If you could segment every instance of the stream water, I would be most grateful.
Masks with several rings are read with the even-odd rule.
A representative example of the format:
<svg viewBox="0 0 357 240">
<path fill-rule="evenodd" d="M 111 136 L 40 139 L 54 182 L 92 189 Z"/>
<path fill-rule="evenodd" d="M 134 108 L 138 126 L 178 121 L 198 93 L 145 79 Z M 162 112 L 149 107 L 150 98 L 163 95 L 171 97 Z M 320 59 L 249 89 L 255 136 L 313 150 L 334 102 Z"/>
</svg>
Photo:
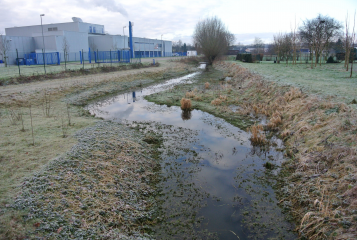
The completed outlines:
<svg viewBox="0 0 357 240">
<path fill-rule="evenodd" d="M 127 121 L 147 133 L 151 132 L 160 134 L 163 139 L 163 146 L 161 150 L 162 181 L 159 182 L 160 193 L 157 200 L 160 204 L 158 222 L 152 234 L 158 239 L 266 239 L 270 238 L 283 239 L 295 239 L 296 235 L 291 232 L 293 225 L 286 220 L 281 208 L 277 204 L 276 196 L 272 188 L 280 165 L 284 160 L 281 150 L 284 146 L 280 140 L 274 139 L 275 147 L 265 151 L 251 145 L 248 133 L 220 119 L 202 111 L 194 110 L 189 113 L 182 112 L 180 108 L 175 106 L 169 107 L 156 105 L 145 100 L 144 96 L 151 94 L 164 94 L 159 92 L 172 88 L 174 85 L 191 83 L 201 76 L 199 71 L 182 77 L 170 80 L 164 83 L 130 92 L 89 105 L 88 110 L 97 116 L 116 121 Z M 274 169 L 266 169 L 263 165 L 268 161 L 274 165 Z"/>
</svg>

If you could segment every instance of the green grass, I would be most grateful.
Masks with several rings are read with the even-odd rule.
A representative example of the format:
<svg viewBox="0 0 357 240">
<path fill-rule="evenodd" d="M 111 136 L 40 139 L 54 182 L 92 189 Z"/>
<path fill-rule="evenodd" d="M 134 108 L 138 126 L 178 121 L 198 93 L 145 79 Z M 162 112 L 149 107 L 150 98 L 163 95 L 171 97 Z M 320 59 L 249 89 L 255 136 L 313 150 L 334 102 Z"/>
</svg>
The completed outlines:
<svg viewBox="0 0 357 240">
<path fill-rule="evenodd" d="M 267 80 L 276 82 L 282 85 L 289 85 L 298 87 L 310 93 L 326 96 L 333 96 L 346 103 L 350 103 L 353 99 L 357 99 L 357 67 L 355 66 L 356 71 L 354 71 L 352 78 L 349 78 L 350 72 L 346 72 L 343 66 L 343 63 L 337 64 L 323 64 L 312 69 L 310 64 L 302 64 L 292 65 L 290 62 L 287 66 L 285 63 L 275 64 L 271 62 L 262 62 L 261 64 L 245 63 L 237 61 L 238 64 L 250 70 L 263 76 Z"/>
<path fill-rule="evenodd" d="M 12 77 L 18 77 L 19 75 L 19 68 L 20 66 L 20 72 L 22 76 L 40 75 L 45 74 L 44 68 L 43 65 L 35 65 L 27 66 L 21 65 L 18 67 L 17 65 L 10 65 L 7 67 L 1 67 L 0 70 L 0 79 Z M 83 66 L 83 65 L 78 62 L 71 62 L 66 64 L 66 68 L 65 67 L 65 65 L 62 61 L 61 65 L 46 65 L 46 73 L 57 73 L 65 71 L 65 69 L 67 69 L 67 71 L 72 70 L 78 70 L 84 67 Z M 129 65 L 126 63 L 100 63 L 99 65 L 95 63 L 89 64 L 90 63 L 85 63 L 84 68 L 87 69 L 97 68 L 98 66 L 103 67 L 103 66 L 108 67 L 113 66 L 113 67 L 125 65 Z"/>
</svg>

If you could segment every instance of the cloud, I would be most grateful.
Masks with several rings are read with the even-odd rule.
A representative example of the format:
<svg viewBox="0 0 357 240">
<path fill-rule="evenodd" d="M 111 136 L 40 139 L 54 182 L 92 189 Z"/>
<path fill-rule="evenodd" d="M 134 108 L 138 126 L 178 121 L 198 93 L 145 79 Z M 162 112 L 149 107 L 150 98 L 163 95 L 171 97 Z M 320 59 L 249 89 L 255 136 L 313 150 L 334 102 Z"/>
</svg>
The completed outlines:
<svg viewBox="0 0 357 240">
<path fill-rule="evenodd" d="M 123 16 L 128 17 L 128 14 L 126 10 L 121 3 L 117 3 L 113 0 L 95 0 L 91 2 L 98 7 L 103 7 L 109 11 L 114 12 L 118 12 L 122 14 Z"/>
</svg>

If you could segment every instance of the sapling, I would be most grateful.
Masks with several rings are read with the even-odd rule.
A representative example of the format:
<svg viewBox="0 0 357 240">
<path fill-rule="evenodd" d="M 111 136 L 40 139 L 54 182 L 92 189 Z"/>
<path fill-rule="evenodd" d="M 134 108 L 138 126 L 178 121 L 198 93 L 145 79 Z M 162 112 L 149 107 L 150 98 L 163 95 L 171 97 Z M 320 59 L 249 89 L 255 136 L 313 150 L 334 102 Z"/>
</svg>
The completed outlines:
<svg viewBox="0 0 357 240">
<path fill-rule="evenodd" d="M 62 132 L 62 136 L 64 139 L 67 135 L 68 125 L 67 126 L 64 122 L 63 116 L 61 116 L 61 120 L 62 124 L 61 126 Z"/>
<path fill-rule="evenodd" d="M 33 126 L 32 121 L 32 116 L 31 107 L 31 103 L 29 106 L 30 113 L 31 123 L 32 134 L 33 146 L 35 145 L 34 140 Z"/>
<path fill-rule="evenodd" d="M 68 122 L 68 126 L 71 126 L 71 119 L 69 109 L 70 107 L 68 103 L 67 104 L 67 108 Z"/>
</svg>

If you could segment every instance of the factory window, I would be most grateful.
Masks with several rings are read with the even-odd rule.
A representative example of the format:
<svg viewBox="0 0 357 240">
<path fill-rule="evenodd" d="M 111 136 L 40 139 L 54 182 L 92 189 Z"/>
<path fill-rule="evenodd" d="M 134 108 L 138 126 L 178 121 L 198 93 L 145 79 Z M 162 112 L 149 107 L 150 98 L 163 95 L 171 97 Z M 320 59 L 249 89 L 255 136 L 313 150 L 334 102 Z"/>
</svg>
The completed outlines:
<svg viewBox="0 0 357 240">
<path fill-rule="evenodd" d="M 92 33 L 92 26 L 89 26 L 89 32 Z"/>
<path fill-rule="evenodd" d="M 48 31 L 58 31 L 58 28 L 56 27 L 52 27 L 54 28 L 48 28 Z"/>
<path fill-rule="evenodd" d="M 93 27 L 93 33 L 96 33 L 96 27 Z"/>
</svg>

